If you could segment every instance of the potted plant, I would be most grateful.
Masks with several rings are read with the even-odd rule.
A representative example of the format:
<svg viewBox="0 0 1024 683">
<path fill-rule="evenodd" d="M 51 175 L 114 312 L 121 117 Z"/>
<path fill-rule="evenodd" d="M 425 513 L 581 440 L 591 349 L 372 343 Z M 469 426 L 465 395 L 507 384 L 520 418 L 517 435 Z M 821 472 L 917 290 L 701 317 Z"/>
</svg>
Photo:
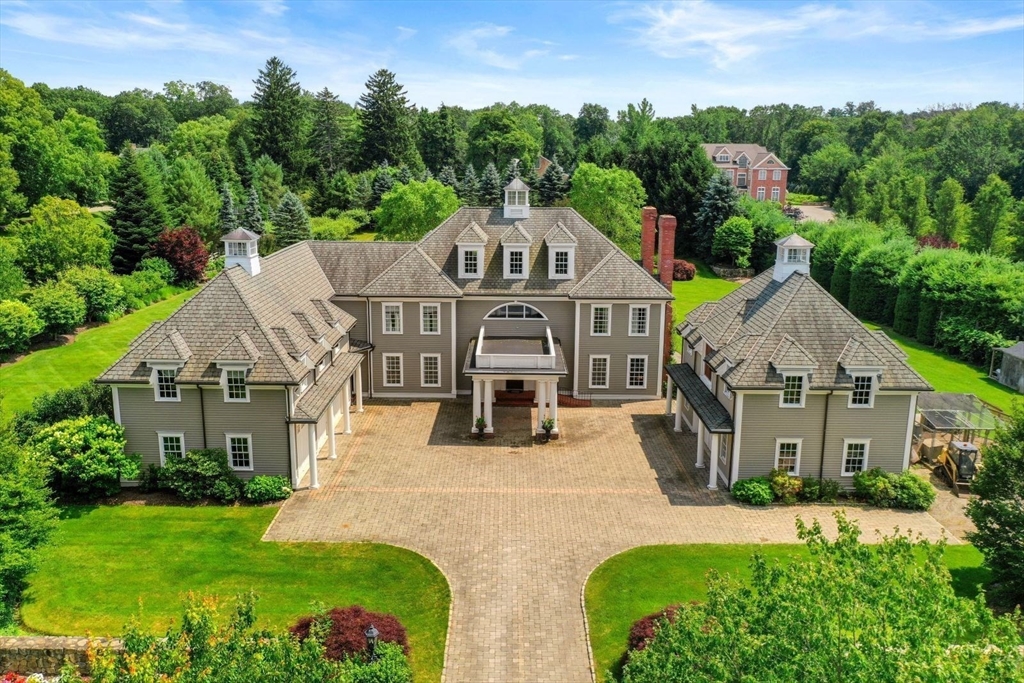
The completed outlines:
<svg viewBox="0 0 1024 683">
<path fill-rule="evenodd" d="M 477 430 L 478 436 L 481 440 L 485 438 L 485 430 L 487 426 L 487 423 L 484 417 L 478 417 L 475 421 L 475 426 Z"/>
<path fill-rule="evenodd" d="M 553 418 L 546 418 L 542 423 L 542 427 L 545 433 L 546 440 L 550 440 L 552 431 L 555 425 Z"/>
</svg>

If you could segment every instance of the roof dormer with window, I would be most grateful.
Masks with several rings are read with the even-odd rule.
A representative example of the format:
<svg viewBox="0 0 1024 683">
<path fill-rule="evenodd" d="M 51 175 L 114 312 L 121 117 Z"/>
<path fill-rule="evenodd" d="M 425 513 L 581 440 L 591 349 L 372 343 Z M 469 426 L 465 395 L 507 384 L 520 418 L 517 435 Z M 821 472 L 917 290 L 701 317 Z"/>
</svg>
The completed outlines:
<svg viewBox="0 0 1024 683">
<path fill-rule="evenodd" d="M 530 214 L 529 195 L 530 189 L 520 178 L 516 177 L 504 188 L 505 195 L 504 214 L 504 218 L 528 218 Z"/>
<path fill-rule="evenodd" d="M 548 279 L 571 279 L 575 277 L 575 250 L 577 243 L 576 237 L 569 232 L 563 224 L 559 221 L 549 230 L 544 239 L 548 249 Z"/>
<path fill-rule="evenodd" d="M 525 279 L 529 277 L 530 259 L 530 251 L 533 239 L 518 221 L 503 234 L 500 240 L 503 253 L 503 275 L 505 279 Z"/>
<path fill-rule="evenodd" d="M 456 240 L 458 255 L 458 278 L 463 279 L 482 279 L 484 271 L 484 251 L 488 238 L 485 232 L 480 228 L 476 222 L 472 222 L 460 234 Z"/>
</svg>

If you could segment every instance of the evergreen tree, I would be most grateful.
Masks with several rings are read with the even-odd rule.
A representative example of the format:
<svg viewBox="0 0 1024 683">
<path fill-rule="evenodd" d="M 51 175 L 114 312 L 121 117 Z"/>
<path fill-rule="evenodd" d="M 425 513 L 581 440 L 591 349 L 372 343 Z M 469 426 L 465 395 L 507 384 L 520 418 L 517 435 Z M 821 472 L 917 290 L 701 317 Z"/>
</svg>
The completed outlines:
<svg viewBox="0 0 1024 683">
<path fill-rule="evenodd" d="M 242 212 L 241 227 L 258 234 L 262 234 L 264 230 L 264 223 L 261 211 L 258 193 L 253 187 L 249 192 L 247 200 Z"/>
<path fill-rule="evenodd" d="M 419 178 L 420 182 L 426 182 L 429 180 L 434 179 L 434 176 L 430 169 L 425 167 Z"/>
<path fill-rule="evenodd" d="M 484 206 L 501 206 L 503 199 L 503 191 L 504 185 L 493 162 L 491 162 L 486 167 L 479 184 L 479 199 Z"/>
<path fill-rule="evenodd" d="M 224 235 L 238 228 L 238 220 L 234 205 L 233 197 L 229 186 L 225 183 L 222 187 L 221 192 L 221 202 L 219 216 L 220 234 Z"/>
<path fill-rule="evenodd" d="M 331 177 L 341 167 L 342 149 L 344 141 L 344 131 L 341 114 L 341 103 L 335 95 L 326 87 L 315 95 L 312 128 L 310 139 L 313 154 L 322 169 Z"/>
<path fill-rule="evenodd" d="M 953 178 L 947 178 L 940 187 L 935 199 L 935 221 L 936 234 L 948 241 L 963 241 L 970 220 L 970 207 L 964 201 L 964 190 L 962 185 Z"/>
<path fill-rule="evenodd" d="M 202 164 L 189 155 L 176 158 L 171 167 L 170 176 L 165 193 L 171 222 L 174 227 L 185 225 L 192 227 L 208 242 L 214 242 L 218 237 L 218 214 L 220 203 L 216 187 L 207 175 Z"/>
<path fill-rule="evenodd" d="M 286 190 L 284 183 L 283 168 L 266 155 L 261 155 L 254 164 L 254 173 L 252 185 L 258 192 L 261 204 L 261 208 L 265 215 L 269 214 L 271 210 L 278 205 Z"/>
<path fill-rule="evenodd" d="M 366 91 L 359 99 L 359 118 L 362 125 L 363 138 L 361 154 L 364 166 L 368 168 L 384 162 L 394 164 L 411 161 L 415 150 L 412 114 L 402 86 L 395 80 L 395 74 L 385 69 L 380 69 L 371 76 L 366 83 Z"/>
<path fill-rule="evenodd" d="M 311 223 L 308 215 L 299 197 L 291 192 L 286 192 L 273 216 L 275 243 L 280 249 L 301 241 L 311 239 Z"/>
<path fill-rule="evenodd" d="M 460 130 L 450 108 L 442 104 L 435 113 L 424 109 L 420 113 L 417 120 L 420 154 L 425 164 L 432 168 L 441 168 L 447 165 L 454 167 L 465 155 L 465 133 Z"/>
<path fill-rule="evenodd" d="M 253 134 L 258 151 L 281 164 L 290 175 L 297 171 L 298 160 L 302 147 L 303 104 L 301 100 L 301 88 L 296 78 L 296 73 L 276 57 L 272 57 L 260 71 L 255 83 L 256 90 L 253 96 Z"/>
<path fill-rule="evenodd" d="M 455 188 L 459 183 L 453 168 L 450 166 L 444 166 L 441 170 L 438 176 L 438 181 L 447 186 Z"/>
<path fill-rule="evenodd" d="M 356 181 L 351 203 L 354 208 L 370 209 L 373 195 L 373 190 L 371 176 L 370 172 L 364 172 L 359 175 Z"/>
<path fill-rule="evenodd" d="M 377 170 L 372 185 L 371 207 L 375 208 L 379 205 L 382 196 L 392 189 L 395 184 L 395 180 L 391 173 L 391 169 L 386 161 Z"/>
<path fill-rule="evenodd" d="M 521 178 L 521 162 L 519 159 L 513 158 L 508 163 L 502 177 L 503 187 L 506 186 L 516 178 Z"/>
<path fill-rule="evenodd" d="M 535 190 L 539 184 L 539 179 L 537 175 L 535 166 L 531 163 L 524 164 L 526 165 L 521 164 L 519 177 L 531 190 Z"/>
<path fill-rule="evenodd" d="M 737 191 L 733 188 L 729 179 L 724 173 L 716 173 L 711 179 L 703 196 L 701 204 L 696 217 L 695 237 L 698 253 L 707 260 L 711 257 L 715 234 L 720 226 L 739 212 L 739 197 Z"/>
<path fill-rule="evenodd" d="M 254 166 L 249 147 L 244 135 L 238 135 L 233 146 L 234 165 L 242 185 L 247 188 L 251 188 L 253 183 L 254 173 Z"/>
<path fill-rule="evenodd" d="M 110 222 L 115 238 L 115 243 L 111 259 L 112 267 L 116 273 L 126 274 L 132 272 L 141 260 L 147 257 L 166 224 L 164 209 L 157 200 L 156 179 L 146 173 L 138 157 L 130 146 L 126 145 L 120 156 L 119 168 L 111 186 L 114 209 Z"/>
<path fill-rule="evenodd" d="M 396 177 L 397 182 L 403 184 L 408 184 L 413 178 L 412 173 L 408 166 L 402 164 L 399 168 Z"/>
<path fill-rule="evenodd" d="M 542 205 L 551 206 L 566 196 L 570 189 L 570 180 L 556 158 L 548 167 L 538 183 L 538 194 Z"/>
<path fill-rule="evenodd" d="M 470 206 L 478 204 L 479 198 L 479 182 L 472 163 L 468 163 L 463 178 L 456 188 L 458 194 L 463 203 Z"/>
</svg>

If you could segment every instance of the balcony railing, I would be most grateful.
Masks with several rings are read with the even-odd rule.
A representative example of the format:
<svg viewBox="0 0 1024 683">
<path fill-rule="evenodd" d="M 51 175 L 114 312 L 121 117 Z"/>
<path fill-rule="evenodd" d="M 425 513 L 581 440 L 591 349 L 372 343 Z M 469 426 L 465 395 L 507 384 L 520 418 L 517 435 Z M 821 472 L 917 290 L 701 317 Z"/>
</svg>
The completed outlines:
<svg viewBox="0 0 1024 683">
<path fill-rule="evenodd" d="M 556 360 L 554 343 L 549 326 L 546 329 L 546 336 L 545 340 L 533 339 L 513 340 L 507 339 L 485 340 L 485 327 L 481 325 L 475 352 L 475 367 L 493 369 L 501 368 L 518 369 L 554 369 Z M 540 353 L 530 353 L 524 352 L 531 344 L 535 344 Z M 518 347 L 515 352 L 508 351 L 508 347 Z M 494 346 L 493 351 L 485 346 Z"/>
</svg>

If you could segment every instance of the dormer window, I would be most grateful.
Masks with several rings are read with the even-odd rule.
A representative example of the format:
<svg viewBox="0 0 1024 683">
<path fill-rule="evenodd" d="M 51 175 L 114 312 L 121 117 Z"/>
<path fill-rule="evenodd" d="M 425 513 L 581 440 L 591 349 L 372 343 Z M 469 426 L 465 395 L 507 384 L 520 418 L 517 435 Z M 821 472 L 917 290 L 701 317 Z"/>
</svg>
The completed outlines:
<svg viewBox="0 0 1024 683">
<path fill-rule="evenodd" d="M 459 246 L 459 277 L 465 279 L 478 279 L 482 277 L 483 246 Z"/>
<path fill-rule="evenodd" d="M 505 271 L 504 275 L 506 279 L 524 279 L 528 277 L 529 265 L 529 256 L 527 248 L 520 248 L 504 247 L 505 259 Z"/>
<path fill-rule="evenodd" d="M 553 274 L 555 277 L 562 276 L 568 276 L 569 270 L 570 252 L 567 250 L 556 250 L 554 252 L 554 270 Z"/>
<path fill-rule="evenodd" d="M 716 158 L 717 162 L 727 163 L 731 160 L 731 155 L 727 153 L 720 153 Z"/>
<path fill-rule="evenodd" d="M 849 407 L 873 408 L 874 390 L 875 381 L 873 375 L 855 375 L 853 379 L 854 388 L 850 396 Z"/>
<path fill-rule="evenodd" d="M 248 397 L 246 381 L 246 370 L 226 370 L 226 394 L 225 399 L 228 401 L 248 401 Z"/>
<path fill-rule="evenodd" d="M 545 236 L 545 241 L 548 247 L 549 279 L 571 279 L 575 277 L 575 248 L 577 243 L 576 239 L 561 222 L 557 222 Z"/>
<path fill-rule="evenodd" d="M 784 387 L 780 399 L 780 407 L 804 407 L 805 403 L 806 375 L 800 374 L 796 374 L 790 375 L 784 375 Z"/>
<path fill-rule="evenodd" d="M 157 401 L 180 401 L 180 397 L 175 379 L 177 372 L 177 368 L 156 368 L 154 372 L 155 388 Z"/>
</svg>

